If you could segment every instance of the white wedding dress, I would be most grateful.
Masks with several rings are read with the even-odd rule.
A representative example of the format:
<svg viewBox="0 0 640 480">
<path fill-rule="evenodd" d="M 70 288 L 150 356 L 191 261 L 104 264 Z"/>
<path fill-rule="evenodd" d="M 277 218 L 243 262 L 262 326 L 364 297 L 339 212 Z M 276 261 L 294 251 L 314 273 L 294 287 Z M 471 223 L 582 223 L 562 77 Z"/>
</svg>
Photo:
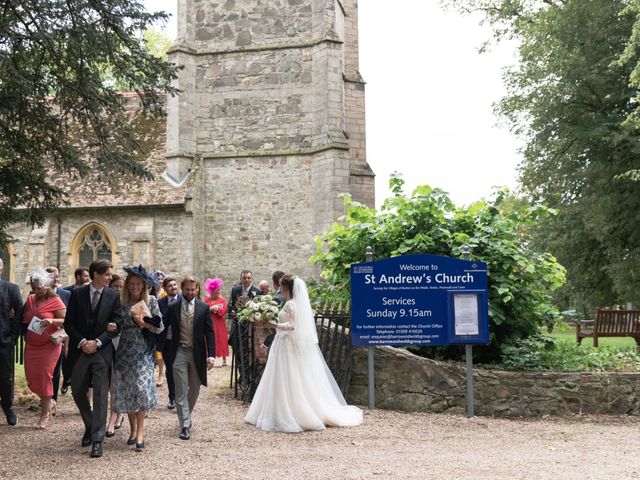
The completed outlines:
<svg viewBox="0 0 640 480">
<path fill-rule="evenodd" d="M 323 357 L 318 344 L 315 322 L 309 302 L 306 286 L 302 280 L 295 278 L 294 283 L 294 298 L 286 302 L 279 314 L 279 321 L 276 335 L 272 344 L 265 369 L 245 419 L 245 421 L 267 431 L 288 432 L 300 432 L 306 430 L 322 430 L 329 426 L 343 427 L 360 425 L 364 419 L 362 410 L 354 406 L 347 405 Z"/>
</svg>

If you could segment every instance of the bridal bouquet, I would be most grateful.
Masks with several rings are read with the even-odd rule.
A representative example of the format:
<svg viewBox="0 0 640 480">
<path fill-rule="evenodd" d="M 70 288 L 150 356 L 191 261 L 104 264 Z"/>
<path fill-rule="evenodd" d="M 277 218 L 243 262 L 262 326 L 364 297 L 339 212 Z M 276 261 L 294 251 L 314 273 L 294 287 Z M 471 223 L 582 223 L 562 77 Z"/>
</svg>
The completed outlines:
<svg viewBox="0 0 640 480">
<path fill-rule="evenodd" d="M 279 310 L 278 304 L 271 295 L 266 295 L 262 296 L 257 296 L 242 303 L 239 301 L 237 302 L 238 308 L 238 312 L 237 314 L 239 321 L 252 323 L 259 322 L 268 322 L 273 321 L 277 322 L 277 318 Z"/>
</svg>

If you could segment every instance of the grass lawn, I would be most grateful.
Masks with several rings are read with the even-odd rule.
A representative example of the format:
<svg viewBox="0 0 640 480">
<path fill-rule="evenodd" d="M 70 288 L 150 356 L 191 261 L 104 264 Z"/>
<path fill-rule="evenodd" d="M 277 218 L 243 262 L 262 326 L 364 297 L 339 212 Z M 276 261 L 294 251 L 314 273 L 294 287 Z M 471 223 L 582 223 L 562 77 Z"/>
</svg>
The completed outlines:
<svg viewBox="0 0 640 480">
<path fill-rule="evenodd" d="M 606 337 L 604 338 L 599 338 L 599 346 L 608 346 L 625 347 L 630 346 L 632 347 L 636 345 L 635 341 L 631 338 L 625 337 Z M 576 343 L 575 331 L 555 331 L 548 335 L 560 341 L 567 342 Z M 582 345 L 593 346 L 593 340 L 589 338 L 582 339 Z"/>
</svg>

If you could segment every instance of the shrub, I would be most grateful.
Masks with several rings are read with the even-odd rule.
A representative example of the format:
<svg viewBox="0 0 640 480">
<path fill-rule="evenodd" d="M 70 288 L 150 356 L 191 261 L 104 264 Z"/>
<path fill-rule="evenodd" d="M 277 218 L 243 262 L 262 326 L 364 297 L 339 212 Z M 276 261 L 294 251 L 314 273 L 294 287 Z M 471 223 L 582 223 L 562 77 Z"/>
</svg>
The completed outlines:
<svg viewBox="0 0 640 480">
<path fill-rule="evenodd" d="M 559 341 L 551 337 L 543 335 L 536 335 L 528 338 L 516 341 L 512 344 L 504 346 L 502 363 L 492 366 L 506 370 L 531 371 L 635 371 L 640 370 L 640 358 L 635 347 L 614 347 L 610 346 L 596 348 L 584 345 L 579 346 L 573 342 Z"/>
<path fill-rule="evenodd" d="M 372 246 L 377 259 L 407 254 L 424 253 L 460 257 L 465 244 L 472 248 L 471 258 L 488 263 L 488 291 L 491 345 L 474 349 L 475 355 L 482 361 L 499 360 L 503 343 L 538 333 L 543 325 L 549 327 L 559 315 L 552 302 L 551 292 L 564 283 L 564 270 L 550 254 L 537 252 L 528 247 L 530 227 L 553 213 L 543 206 L 528 204 L 514 197 L 506 190 L 499 191 L 492 200 L 482 200 L 467 207 L 457 208 L 444 191 L 426 186 L 417 187 L 410 197 L 403 194 L 403 180 L 395 174 L 389 182 L 393 197 L 385 200 L 379 211 L 352 201 L 350 197 L 344 197 L 347 211 L 342 220 L 317 238 L 317 251 L 311 260 L 319 265 L 323 277 L 330 285 L 350 287 L 350 264 L 363 261 L 366 246 Z M 458 356 L 459 348 L 440 349 L 447 357 Z"/>
</svg>

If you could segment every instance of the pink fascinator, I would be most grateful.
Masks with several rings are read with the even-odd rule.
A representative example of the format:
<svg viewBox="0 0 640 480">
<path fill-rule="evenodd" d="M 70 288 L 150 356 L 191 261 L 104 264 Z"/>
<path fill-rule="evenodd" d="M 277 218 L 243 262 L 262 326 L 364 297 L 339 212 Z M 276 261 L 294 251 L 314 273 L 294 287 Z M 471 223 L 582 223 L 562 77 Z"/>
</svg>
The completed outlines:
<svg viewBox="0 0 640 480">
<path fill-rule="evenodd" d="M 206 279 L 204 285 L 204 290 L 210 294 L 217 290 L 221 287 L 222 283 L 222 279 L 218 278 L 214 278 L 216 279 Z"/>
</svg>

